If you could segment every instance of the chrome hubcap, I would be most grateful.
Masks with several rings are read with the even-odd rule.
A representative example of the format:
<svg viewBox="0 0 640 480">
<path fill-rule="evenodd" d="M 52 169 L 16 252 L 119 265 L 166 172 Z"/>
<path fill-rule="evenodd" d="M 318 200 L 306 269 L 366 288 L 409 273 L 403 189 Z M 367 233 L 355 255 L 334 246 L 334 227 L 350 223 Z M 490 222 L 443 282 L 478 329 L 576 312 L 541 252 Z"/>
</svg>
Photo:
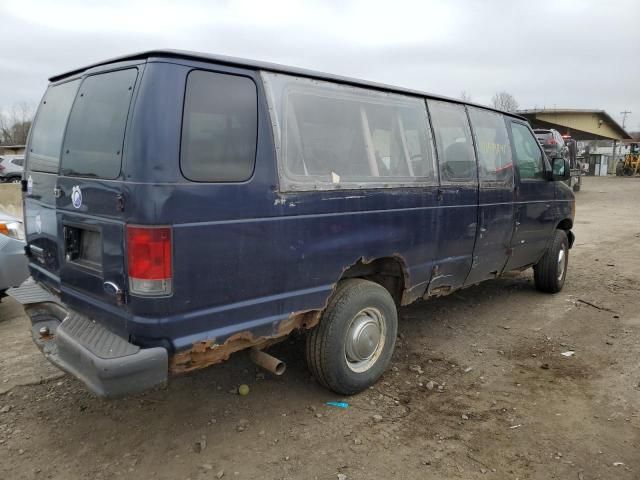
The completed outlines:
<svg viewBox="0 0 640 480">
<path fill-rule="evenodd" d="M 362 310 L 352 320 L 347 331 L 345 342 L 345 358 L 350 369 L 355 372 L 363 372 L 367 370 L 376 362 L 380 355 L 384 346 L 386 330 L 386 324 L 382 313 L 376 308 L 369 307 Z"/>
<path fill-rule="evenodd" d="M 558 276 L 558 280 L 562 280 L 564 274 L 566 263 L 566 258 L 565 249 L 563 248 L 559 251 L 558 258 L 558 270 L 557 268 Z"/>
</svg>

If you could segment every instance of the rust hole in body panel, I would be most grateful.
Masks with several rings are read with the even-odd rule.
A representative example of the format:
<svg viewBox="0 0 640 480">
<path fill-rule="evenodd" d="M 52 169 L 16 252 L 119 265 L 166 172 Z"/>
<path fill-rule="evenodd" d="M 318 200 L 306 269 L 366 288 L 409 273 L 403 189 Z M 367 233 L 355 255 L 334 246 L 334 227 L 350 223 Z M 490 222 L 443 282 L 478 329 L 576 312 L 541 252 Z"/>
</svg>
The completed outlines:
<svg viewBox="0 0 640 480">
<path fill-rule="evenodd" d="M 340 280 L 350 277 L 349 273 L 366 278 L 376 274 L 380 275 L 382 279 L 396 277 L 400 282 L 397 300 L 400 305 L 406 305 L 416 299 L 416 294 L 409 291 L 409 277 L 405 259 L 398 253 L 394 253 L 390 257 L 372 258 L 360 257 L 355 263 L 343 268 L 340 276 L 333 285 L 332 291 L 327 297 L 325 304 L 321 309 L 292 313 L 289 317 L 278 324 L 273 335 L 256 337 L 249 331 L 239 332 L 230 336 L 222 343 L 216 343 L 216 339 L 212 339 L 194 343 L 191 349 L 177 353 L 170 358 L 169 370 L 171 374 L 181 374 L 210 366 L 227 360 L 233 353 L 253 347 L 263 349 L 284 339 L 294 330 L 307 330 L 313 328 L 319 323 L 321 315 L 332 296 Z M 376 263 L 385 262 L 382 269 L 373 271 L 365 268 L 360 272 L 360 268 L 369 266 Z M 397 265 L 397 270 L 385 271 L 391 261 Z M 383 282 L 377 281 L 388 288 Z"/>
<path fill-rule="evenodd" d="M 299 329 L 311 329 L 320 321 L 321 310 L 311 311 L 294 313 L 279 323 L 276 332 L 270 336 L 255 337 L 250 331 L 239 332 L 229 337 L 221 344 L 216 343 L 215 339 L 194 343 L 191 349 L 178 353 L 171 357 L 169 369 L 172 374 L 180 374 L 207 367 L 227 360 L 231 354 L 252 347 L 262 349 L 283 340 L 293 331 Z"/>
</svg>

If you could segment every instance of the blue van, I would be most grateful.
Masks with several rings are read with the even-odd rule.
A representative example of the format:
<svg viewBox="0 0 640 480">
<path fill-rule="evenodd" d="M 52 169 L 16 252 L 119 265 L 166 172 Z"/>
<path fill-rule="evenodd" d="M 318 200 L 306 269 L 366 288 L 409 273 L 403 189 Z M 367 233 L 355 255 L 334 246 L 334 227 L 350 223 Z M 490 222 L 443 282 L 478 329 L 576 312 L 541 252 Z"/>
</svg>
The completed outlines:
<svg viewBox="0 0 640 480">
<path fill-rule="evenodd" d="M 557 293 L 565 282 L 569 250 L 573 243 L 574 195 L 562 181 L 570 175 L 566 159 L 547 159 L 528 123 L 517 115 L 411 90 L 266 63 L 181 51 L 151 51 L 110 60 L 53 77 L 38 109 L 28 143 L 23 189 L 26 234 L 31 280 L 12 292 L 31 318 L 33 339 L 52 363 L 81 379 L 97 394 L 114 398 L 165 383 L 169 377 L 225 361 L 232 353 L 249 348 L 254 361 L 277 374 L 285 365 L 262 350 L 296 330 L 306 331 L 307 364 L 319 383 L 340 394 L 354 394 L 375 383 L 389 364 L 397 333 L 397 308 L 420 299 L 444 295 L 513 270 L 533 269 L 538 290 Z"/>
</svg>

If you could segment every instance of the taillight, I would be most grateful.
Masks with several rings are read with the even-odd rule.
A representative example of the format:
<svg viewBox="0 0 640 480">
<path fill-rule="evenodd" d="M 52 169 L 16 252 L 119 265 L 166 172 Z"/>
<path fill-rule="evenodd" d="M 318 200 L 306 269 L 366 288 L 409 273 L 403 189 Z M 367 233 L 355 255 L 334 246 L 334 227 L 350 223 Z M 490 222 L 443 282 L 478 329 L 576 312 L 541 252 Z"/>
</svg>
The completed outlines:
<svg viewBox="0 0 640 480">
<path fill-rule="evenodd" d="M 547 141 L 547 144 L 553 145 L 557 143 L 555 139 L 552 138 Z"/>
<path fill-rule="evenodd" d="M 127 249 L 129 285 L 131 294 L 143 296 L 168 295 L 172 293 L 172 243 L 171 228 L 165 227 L 127 226 Z"/>
<path fill-rule="evenodd" d="M 1 163 L 0 165 L 0 172 L 4 171 L 5 169 L 5 168 Z"/>
</svg>

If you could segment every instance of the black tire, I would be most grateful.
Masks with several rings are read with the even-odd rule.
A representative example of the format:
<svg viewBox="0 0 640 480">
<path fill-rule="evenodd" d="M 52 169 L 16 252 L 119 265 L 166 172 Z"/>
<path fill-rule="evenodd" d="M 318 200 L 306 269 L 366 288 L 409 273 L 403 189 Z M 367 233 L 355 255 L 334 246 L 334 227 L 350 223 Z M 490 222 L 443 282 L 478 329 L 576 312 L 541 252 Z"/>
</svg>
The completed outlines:
<svg viewBox="0 0 640 480">
<path fill-rule="evenodd" d="M 322 316 L 318 325 L 307 334 L 306 349 L 307 363 L 310 371 L 321 385 L 341 395 L 351 395 L 362 391 L 376 383 L 389 364 L 393 353 L 397 332 L 397 309 L 392 297 L 385 288 L 374 282 L 361 279 L 348 279 L 339 284 Z M 358 347 L 349 348 L 347 338 L 348 332 L 363 331 L 356 328 L 364 323 L 370 329 L 376 329 L 372 324 L 378 325 L 383 322 L 384 327 L 380 327 L 380 339 L 374 346 L 371 336 L 357 336 L 367 339 L 367 347 L 356 352 Z M 369 347 L 374 349 L 369 359 L 360 361 L 352 360 Z M 360 344 L 353 341 L 350 346 Z"/>
<path fill-rule="evenodd" d="M 562 290 L 565 282 L 567 271 L 569 255 L 569 248 L 567 235 L 565 231 L 556 229 L 551 244 L 541 259 L 534 267 L 534 278 L 536 288 L 540 291 L 548 293 L 557 293 Z M 564 253 L 560 260 L 561 251 Z"/>
<path fill-rule="evenodd" d="M 573 192 L 579 192 L 581 188 L 581 186 L 578 182 L 577 184 L 574 184 L 573 188 Z"/>
</svg>

